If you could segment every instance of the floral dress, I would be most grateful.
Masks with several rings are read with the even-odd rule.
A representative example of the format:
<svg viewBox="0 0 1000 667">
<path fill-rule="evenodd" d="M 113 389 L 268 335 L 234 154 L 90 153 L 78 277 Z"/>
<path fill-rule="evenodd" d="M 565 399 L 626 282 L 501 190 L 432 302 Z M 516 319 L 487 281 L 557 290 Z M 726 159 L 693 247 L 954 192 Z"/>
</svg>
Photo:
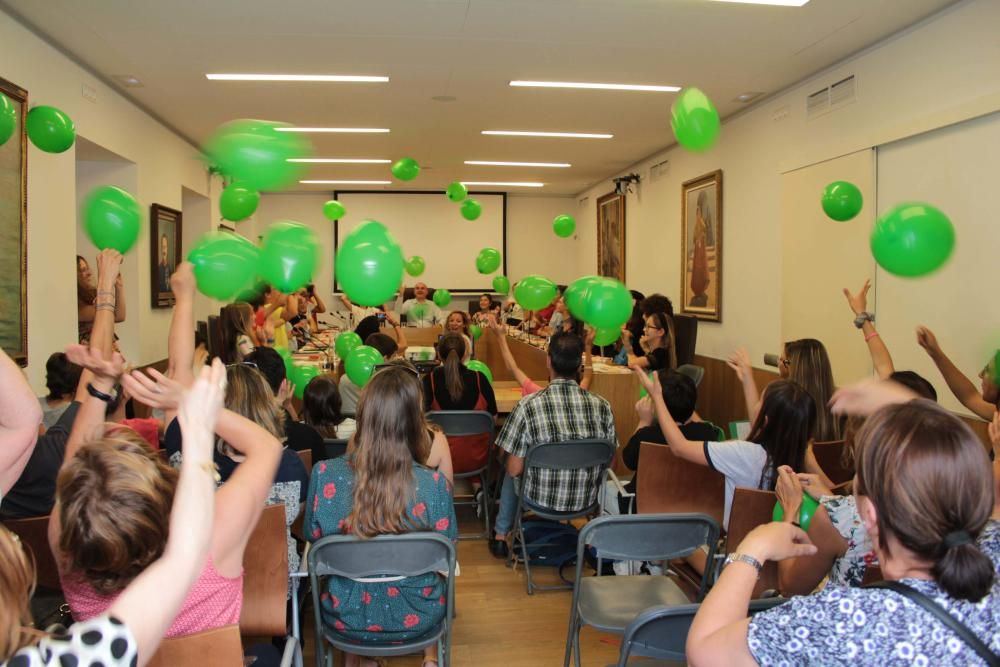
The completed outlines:
<svg viewBox="0 0 1000 667">
<path fill-rule="evenodd" d="M 329 577 L 320 599 L 324 622 L 345 637 L 362 641 L 401 641 L 419 637 L 440 622 L 445 612 L 446 599 L 445 580 L 435 572 L 428 574 L 388 581 L 357 581 L 340 577 Z M 354 475 L 351 456 L 346 456 L 317 463 L 310 478 L 304 527 L 309 541 L 314 542 L 327 535 L 351 533 L 347 520 L 352 510 Z M 415 526 L 438 532 L 454 541 L 458 538 L 451 488 L 445 476 L 414 462 L 415 492 L 407 510 Z"/>
<path fill-rule="evenodd" d="M 878 565 L 878 559 L 870 539 L 858 513 L 854 496 L 822 496 L 819 502 L 826 510 L 834 527 L 848 544 L 845 554 L 834 561 L 829 577 L 829 586 L 861 586 L 868 566 Z"/>
</svg>

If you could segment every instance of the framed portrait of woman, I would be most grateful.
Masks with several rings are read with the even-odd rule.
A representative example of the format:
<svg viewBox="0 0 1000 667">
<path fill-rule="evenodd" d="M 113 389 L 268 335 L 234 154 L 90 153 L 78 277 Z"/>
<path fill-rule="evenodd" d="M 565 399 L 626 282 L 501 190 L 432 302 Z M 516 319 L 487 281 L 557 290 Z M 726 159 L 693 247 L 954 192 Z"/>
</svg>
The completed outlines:
<svg viewBox="0 0 1000 667">
<path fill-rule="evenodd" d="M 597 200 L 597 225 L 598 255 L 597 259 L 598 275 L 614 278 L 624 283 L 625 279 L 625 195 L 610 192 Z"/>
<path fill-rule="evenodd" d="M 702 320 L 721 322 L 722 272 L 722 238 L 723 188 L 722 171 L 718 170 L 687 181 L 682 184 L 682 238 L 681 242 L 682 256 L 682 279 L 680 312 L 692 315 Z"/>
<path fill-rule="evenodd" d="M 0 77 L 0 91 L 13 105 L 16 115 L 16 125 L 10 137 L 0 147 L 0 346 L 14 361 L 23 366 L 27 364 L 27 275 L 26 271 L 27 209 L 26 173 L 27 165 L 27 142 L 24 123 L 28 107 L 28 91 Z"/>
</svg>

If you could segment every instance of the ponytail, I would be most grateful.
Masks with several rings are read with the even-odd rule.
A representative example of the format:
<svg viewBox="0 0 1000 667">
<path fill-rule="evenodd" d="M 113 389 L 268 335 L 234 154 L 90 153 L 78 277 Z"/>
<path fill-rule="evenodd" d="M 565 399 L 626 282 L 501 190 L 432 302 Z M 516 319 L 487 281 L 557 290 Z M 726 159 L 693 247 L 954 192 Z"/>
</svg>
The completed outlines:
<svg viewBox="0 0 1000 667">
<path fill-rule="evenodd" d="M 462 377 L 462 362 L 466 349 L 466 343 L 463 335 L 452 332 L 444 335 L 437 345 L 438 356 L 443 362 L 446 389 L 452 401 L 456 402 L 461 399 L 464 388 Z"/>
</svg>

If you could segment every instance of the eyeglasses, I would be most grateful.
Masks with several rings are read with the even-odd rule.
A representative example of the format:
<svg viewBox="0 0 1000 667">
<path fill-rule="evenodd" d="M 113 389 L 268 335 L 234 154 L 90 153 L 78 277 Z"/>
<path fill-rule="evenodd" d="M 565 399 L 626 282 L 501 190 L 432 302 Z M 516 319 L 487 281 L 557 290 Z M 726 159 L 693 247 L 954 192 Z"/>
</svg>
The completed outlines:
<svg viewBox="0 0 1000 667">
<path fill-rule="evenodd" d="M 779 357 L 778 360 L 779 364 L 784 366 L 786 367 L 790 367 L 790 359 L 783 357 Z"/>
<path fill-rule="evenodd" d="M 228 364 L 224 367 L 228 368 L 238 366 L 245 366 L 254 368 L 259 370 L 259 366 L 254 362 L 245 361 L 235 362 L 235 363 Z"/>
</svg>

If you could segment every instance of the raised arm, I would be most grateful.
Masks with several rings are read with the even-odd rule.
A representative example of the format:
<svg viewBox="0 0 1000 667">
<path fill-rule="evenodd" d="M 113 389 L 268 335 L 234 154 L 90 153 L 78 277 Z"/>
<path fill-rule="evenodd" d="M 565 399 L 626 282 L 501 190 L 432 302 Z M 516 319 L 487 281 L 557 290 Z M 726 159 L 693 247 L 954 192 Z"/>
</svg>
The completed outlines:
<svg viewBox="0 0 1000 667">
<path fill-rule="evenodd" d="M 194 338 L 193 333 L 195 329 L 193 310 L 194 306 L 195 282 L 192 263 L 184 261 L 179 264 L 170 279 L 171 288 L 175 297 L 175 301 L 169 333 L 168 344 L 168 375 L 184 387 L 188 386 L 193 382 Z M 174 413 L 172 409 L 165 417 L 168 424 L 171 420 Z"/>
<path fill-rule="evenodd" d="M 115 323 L 125 322 L 126 316 L 126 302 L 122 275 L 119 273 L 116 278 L 114 292 L 114 305 Z"/>
<path fill-rule="evenodd" d="M 509 372 L 514 376 L 515 381 L 522 386 L 531 379 L 520 369 L 515 360 L 507 342 L 505 332 L 505 327 L 497 321 L 493 316 L 487 318 L 487 326 L 494 338 L 500 351 L 504 363 Z"/>
<path fill-rule="evenodd" d="M 403 357 L 408 346 L 408 342 L 403 327 L 401 327 L 399 321 L 391 311 L 386 311 L 386 320 L 392 327 L 396 335 L 397 344 L 398 348 L 396 353 Z"/>
<path fill-rule="evenodd" d="M 871 357 L 874 369 L 880 379 L 888 379 L 895 370 L 890 352 L 876 330 L 872 321 L 868 319 L 863 324 L 861 329 Z M 871 287 L 871 281 L 867 279 L 858 294 L 851 294 L 847 288 L 842 289 L 849 306 L 856 316 L 867 313 L 867 295 Z"/>
<path fill-rule="evenodd" d="M 111 249 L 106 249 L 97 254 L 97 295 L 94 316 L 89 345 L 89 349 L 98 352 L 101 360 L 111 360 L 113 351 L 115 311 L 114 294 L 114 286 L 117 281 L 122 260 L 121 254 Z M 93 373 L 85 367 L 79 379 L 75 400 L 83 403 L 88 396 L 87 386 L 93 379 Z"/>
<path fill-rule="evenodd" d="M 0 349 L 0 387 L 4 387 L 0 395 L 0 495 L 6 494 L 19 478 L 32 452 L 38 436 L 38 429 L 42 419 L 42 412 L 39 404 L 20 369 L 4 351 Z"/>
<path fill-rule="evenodd" d="M 727 359 L 727 365 L 735 371 L 743 388 L 744 398 L 748 413 L 748 418 L 752 423 L 756 418 L 761 402 L 759 391 L 753 376 L 753 371 L 749 356 L 745 349 L 739 348 Z"/>
<path fill-rule="evenodd" d="M 655 415 L 668 444 L 674 454 L 686 460 L 700 465 L 707 466 L 708 462 L 705 456 L 703 441 L 691 441 L 685 437 L 670 414 L 664 402 L 658 374 L 653 373 L 651 380 L 642 369 L 634 369 L 634 372 L 652 400 Z"/>
<path fill-rule="evenodd" d="M 953 395 L 969 410 L 984 420 L 991 420 L 998 408 L 985 400 L 972 382 L 960 371 L 943 351 L 933 333 L 927 327 L 921 326 L 917 328 L 917 342 L 926 351 L 941 373 Z"/>
</svg>

